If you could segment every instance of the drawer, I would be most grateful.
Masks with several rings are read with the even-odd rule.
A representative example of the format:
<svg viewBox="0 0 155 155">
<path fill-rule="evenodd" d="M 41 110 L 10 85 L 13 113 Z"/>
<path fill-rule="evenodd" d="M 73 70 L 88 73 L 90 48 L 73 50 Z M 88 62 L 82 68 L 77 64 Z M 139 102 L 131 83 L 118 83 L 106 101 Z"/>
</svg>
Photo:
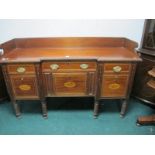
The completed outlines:
<svg viewBox="0 0 155 155">
<path fill-rule="evenodd" d="M 35 72 L 35 68 L 34 64 L 10 64 L 12 65 L 7 65 L 7 69 L 9 74 L 34 74 Z"/>
<path fill-rule="evenodd" d="M 11 75 L 10 78 L 13 91 L 14 95 L 15 98 L 18 99 L 26 98 L 27 99 L 34 99 L 32 98 L 36 99 L 39 98 L 38 87 L 37 81 L 35 76 L 34 75 L 24 76 L 15 75 Z"/>
<path fill-rule="evenodd" d="M 131 67 L 131 64 L 127 63 L 129 64 L 123 63 L 105 63 L 104 66 L 104 72 L 117 73 L 129 72 Z"/>
<path fill-rule="evenodd" d="M 61 71 L 61 73 L 64 69 L 65 71 L 68 70 L 79 70 L 81 71 L 94 70 L 92 71 L 96 70 L 96 62 L 43 62 L 42 64 L 42 68 L 43 72 L 53 72 L 57 71 L 55 72 Z"/>
<path fill-rule="evenodd" d="M 81 96 L 86 95 L 87 87 L 87 73 L 53 73 L 53 87 L 55 95 L 66 96 L 66 95 L 71 96 Z"/>
<path fill-rule="evenodd" d="M 128 76 L 126 75 L 122 75 L 120 76 L 103 76 L 103 78 L 101 88 L 101 96 L 104 97 L 125 97 L 127 92 L 128 86 Z"/>
</svg>

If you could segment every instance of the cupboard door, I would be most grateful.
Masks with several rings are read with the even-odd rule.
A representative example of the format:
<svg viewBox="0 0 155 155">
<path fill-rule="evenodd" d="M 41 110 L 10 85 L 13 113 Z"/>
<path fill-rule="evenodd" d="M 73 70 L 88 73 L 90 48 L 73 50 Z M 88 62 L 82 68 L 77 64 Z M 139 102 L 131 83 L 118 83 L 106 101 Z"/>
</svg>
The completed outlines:
<svg viewBox="0 0 155 155">
<path fill-rule="evenodd" d="M 53 85 L 54 93 L 55 95 L 66 96 L 83 96 L 87 95 L 87 73 L 54 73 L 52 74 L 53 76 Z"/>
<path fill-rule="evenodd" d="M 107 75 L 108 76 L 103 76 L 103 78 L 101 88 L 101 97 L 125 97 L 127 92 L 128 84 L 128 75 L 113 76 Z"/>
<path fill-rule="evenodd" d="M 24 76 L 18 75 L 10 75 L 11 83 L 14 95 L 16 99 L 35 99 L 39 98 L 38 87 L 37 80 L 35 75 Z"/>
</svg>

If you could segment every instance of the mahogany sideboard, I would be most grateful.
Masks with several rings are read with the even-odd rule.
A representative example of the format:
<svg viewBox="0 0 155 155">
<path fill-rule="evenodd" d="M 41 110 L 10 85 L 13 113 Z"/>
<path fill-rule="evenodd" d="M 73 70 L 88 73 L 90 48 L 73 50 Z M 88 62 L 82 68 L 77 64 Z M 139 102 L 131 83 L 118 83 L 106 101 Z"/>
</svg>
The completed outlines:
<svg viewBox="0 0 155 155">
<path fill-rule="evenodd" d="M 94 116 L 98 116 L 99 104 L 99 100 L 104 99 L 118 99 L 122 100 L 121 117 L 125 114 L 126 109 L 133 81 L 137 62 L 141 61 L 141 58 L 136 54 L 134 49 L 137 47 L 137 43 L 128 39 L 124 38 L 84 37 L 62 37 L 58 38 L 24 38 L 14 39 L 0 45 L 4 52 L 0 59 L 0 60 L 8 92 L 15 110 L 16 116 L 20 116 L 20 109 L 17 100 L 40 100 L 42 105 L 43 117 L 47 117 L 47 112 L 46 97 L 73 97 L 77 96 L 82 97 L 90 96 L 94 97 Z"/>
</svg>

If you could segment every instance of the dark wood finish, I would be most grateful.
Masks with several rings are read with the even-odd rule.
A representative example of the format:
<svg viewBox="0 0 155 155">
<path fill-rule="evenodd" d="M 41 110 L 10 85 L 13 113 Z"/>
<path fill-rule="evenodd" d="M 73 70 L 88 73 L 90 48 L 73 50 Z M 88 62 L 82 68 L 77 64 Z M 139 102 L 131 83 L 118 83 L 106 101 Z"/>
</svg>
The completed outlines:
<svg viewBox="0 0 155 155">
<path fill-rule="evenodd" d="M 33 64 L 10 64 L 12 65 L 7 65 L 7 69 L 9 74 L 34 74 L 35 72 L 35 65 Z M 23 72 L 18 72 L 18 68 L 20 68 L 21 67 L 25 69 L 25 71 Z"/>
<path fill-rule="evenodd" d="M 5 84 L 4 79 L 2 72 L 1 66 L 0 68 L 0 101 L 1 101 L 7 98 L 7 93 Z"/>
<path fill-rule="evenodd" d="M 4 76 L 3 75 L 1 65 L 0 67 L 0 101 L 2 101 L 6 99 L 7 97 L 8 99 L 8 97 L 5 84 L 4 80 Z M 1 44 L 0 46 L 0 50 L 2 48 Z M 0 56 L 1 58 L 1 53 Z"/>
<path fill-rule="evenodd" d="M 16 101 L 15 98 L 15 96 L 13 94 L 13 88 L 11 86 L 11 81 L 8 75 L 7 69 L 6 65 L 2 65 L 2 69 L 5 81 L 7 89 L 8 92 L 11 100 L 11 102 L 15 111 L 15 113 L 17 117 L 20 116 L 21 113 L 20 112 L 19 106 Z"/>
<path fill-rule="evenodd" d="M 155 63 L 155 20 L 153 19 L 147 19 L 149 20 L 145 20 L 144 29 L 141 44 L 140 48 L 137 51 L 141 57 L 143 61 L 137 65 L 137 69 L 135 77 L 133 90 L 132 92 L 133 96 L 134 96 L 142 101 L 147 105 L 152 106 L 150 107 L 155 106 Z M 151 125 L 155 122 L 155 118 L 154 114 L 151 116 L 142 116 L 138 117 L 137 122 L 138 124 L 145 125 L 151 124 Z"/>
<path fill-rule="evenodd" d="M 154 86 L 155 76 L 153 76 L 155 73 L 154 74 L 155 54 L 155 47 L 153 47 L 153 44 L 155 43 L 150 44 L 150 35 L 152 35 L 152 37 L 155 37 L 154 30 L 151 34 L 150 27 L 153 31 L 153 29 L 151 28 L 155 27 L 155 20 L 153 19 L 149 19 L 145 21 L 143 34 L 142 38 L 141 45 L 137 52 L 138 52 L 143 60 L 142 62 L 137 65 L 137 69 L 135 77 L 134 85 L 133 90 L 133 95 L 146 103 L 146 104 L 155 105 L 155 91 Z M 154 22 L 154 26 L 150 24 Z"/>
<path fill-rule="evenodd" d="M 10 75 L 11 85 L 11 86 L 13 89 L 13 93 L 15 97 L 16 101 L 18 98 L 18 100 L 30 98 L 31 99 L 39 99 L 38 86 L 37 88 L 38 84 L 37 86 L 36 76 L 32 75 L 25 76 L 17 75 Z"/>
<path fill-rule="evenodd" d="M 111 75 L 105 76 L 107 75 L 103 75 L 102 86 L 101 93 L 101 97 L 125 97 L 127 92 L 128 84 L 128 75 L 114 75 L 116 76 Z"/>
<path fill-rule="evenodd" d="M 152 115 L 148 116 L 142 116 L 138 117 L 137 121 L 137 125 L 154 125 L 155 123 L 155 115 Z"/>
<path fill-rule="evenodd" d="M 57 96 L 73 96 L 71 95 L 80 96 L 84 96 L 88 95 L 87 92 L 87 73 L 53 73 L 53 80 L 54 94 Z"/>
<path fill-rule="evenodd" d="M 13 50 L 13 49 L 17 48 L 15 41 L 15 39 L 11 39 L 13 40 L 8 41 L 3 44 L 0 44 L 0 48 L 4 49 L 5 51 L 5 53 L 7 53 Z"/>
<path fill-rule="evenodd" d="M 27 48 L 34 47 L 32 48 L 49 47 L 59 47 L 63 48 L 72 47 L 74 48 L 78 47 L 87 47 L 85 48 L 92 47 L 112 47 L 123 47 L 126 42 L 127 41 L 123 38 L 108 38 L 86 37 L 60 37 L 56 38 L 24 38 L 14 39 L 16 44 L 17 48 Z M 132 41 L 129 42 L 133 42 L 135 46 L 136 43 Z M 133 47 L 134 49 L 134 46 Z"/>
<path fill-rule="evenodd" d="M 105 63 L 103 67 L 104 67 L 104 72 L 106 73 L 110 72 L 108 73 L 113 73 L 114 71 L 113 72 L 113 67 L 118 66 L 122 67 L 121 68 L 121 71 L 116 74 L 120 73 L 118 74 L 123 73 L 125 73 L 130 71 L 131 65 L 132 64 L 126 63 L 128 64 L 124 63 L 123 64 L 121 63 Z"/>
<path fill-rule="evenodd" d="M 43 62 L 42 65 L 42 71 L 45 72 L 66 72 L 67 69 L 68 72 L 72 71 L 76 71 L 74 70 L 79 71 L 95 71 L 96 69 L 96 64 L 97 66 L 96 62 L 91 62 L 85 61 L 81 62 L 77 62 L 73 61 L 75 62 L 65 61 L 66 62 L 60 61 L 51 61 L 53 62 L 49 61 L 51 62 Z M 60 67 L 56 70 L 52 70 L 50 66 L 54 64 L 56 64 Z M 88 68 L 87 69 L 83 69 L 79 66 L 83 64 L 87 64 L 88 66 Z"/>
<path fill-rule="evenodd" d="M 133 84 L 133 82 L 135 74 L 137 64 L 136 63 L 132 63 L 131 71 L 130 74 L 128 84 L 128 88 L 125 100 L 123 100 L 121 110 L 120 116 L 123 117 L 124 116 L 126 111 L 127 111 L 128 103 L 128 102 L 132 88 Z"/>
<path fill-rule="evenodd" d="M 16 100 L 27 99 L 40 99 L 44 118 L 47 117 L 46 97 L 61 96 L 92 96 L 95 98 L 94 109 L 94 116 L 98 116 L 99 106 L 99 100 L 107 98 L 110 99 L 124 99 L 122 106 L 121 114 L 124 115 L 127 105 L 127 100 L 129 97 L 134 71 L 135 64 L 141 60 L 138 55 L 134 51 L 135 47 L 137 47 L 137 43 L 125 38 L 91 38 L 87 37 L 81 38 L 72 37 L 68 38 L 33 38 L 15 39 L 1 45 L 4 50 L 4 54 L 0 59 L 0 64 L 2 65 L 5 78 L 6 85 L 17 116 L 20 116 L 20 110 Z M 116 85 L 120 87 L 116 89 L 113 89 Z M 112 89 L 108 89 L 110 84 Z"/>
<path fill-rule="evenodd" d="M 138 64 L 136 73 L 134 83 L 133 92 L 132 90 L 133 95 L 139 99 L 140 99 L 146 103 L 151 105 L 155 105 L 155 89 L 149 84 L 150 82 L 153 83 L 150 81 L 155 81 L 155 78 L 149 74 L 149 70 L 150 72 L 154 67 L 155 63 L 155 59 L 154 59 L 155 57 L 149 57 L 144 54 L 142 54 L 141 57 L 143 60 L 144 61 Z"/>
</svg>

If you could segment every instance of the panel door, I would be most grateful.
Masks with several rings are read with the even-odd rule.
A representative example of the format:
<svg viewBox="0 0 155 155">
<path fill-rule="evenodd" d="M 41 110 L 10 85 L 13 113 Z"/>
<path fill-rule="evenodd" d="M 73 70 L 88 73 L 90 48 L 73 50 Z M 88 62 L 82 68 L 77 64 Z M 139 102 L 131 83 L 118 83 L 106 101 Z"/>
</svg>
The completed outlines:
<svg viewBox="0 0 155 155">
<path fill-rule="evenodd" d="M 64 96 L 83 96 L 87 95 L 87 73 L 55 73 L 51 74 L 53 75 L 53 90 L 55 95 Z"/>
<path fill-rule="evenodd" d="M 11 83 L 14 95 L 16 99 L 35 99 L 39 98 L 38 88 L 37 79 L 36 81 L 36 76 L 34 75 L 20 76 L 22 75 L 11 75 L 10 78 L 11 79 Z"/>
<path fill-rule="evenodd" d="M 107 75 L 108 76 L 103 76 L 103 78 L 101 88 L 101 97 L 125 97 L 127 92 L 128 84 L 128 75 L 113 76 Z"/>
</svg>

